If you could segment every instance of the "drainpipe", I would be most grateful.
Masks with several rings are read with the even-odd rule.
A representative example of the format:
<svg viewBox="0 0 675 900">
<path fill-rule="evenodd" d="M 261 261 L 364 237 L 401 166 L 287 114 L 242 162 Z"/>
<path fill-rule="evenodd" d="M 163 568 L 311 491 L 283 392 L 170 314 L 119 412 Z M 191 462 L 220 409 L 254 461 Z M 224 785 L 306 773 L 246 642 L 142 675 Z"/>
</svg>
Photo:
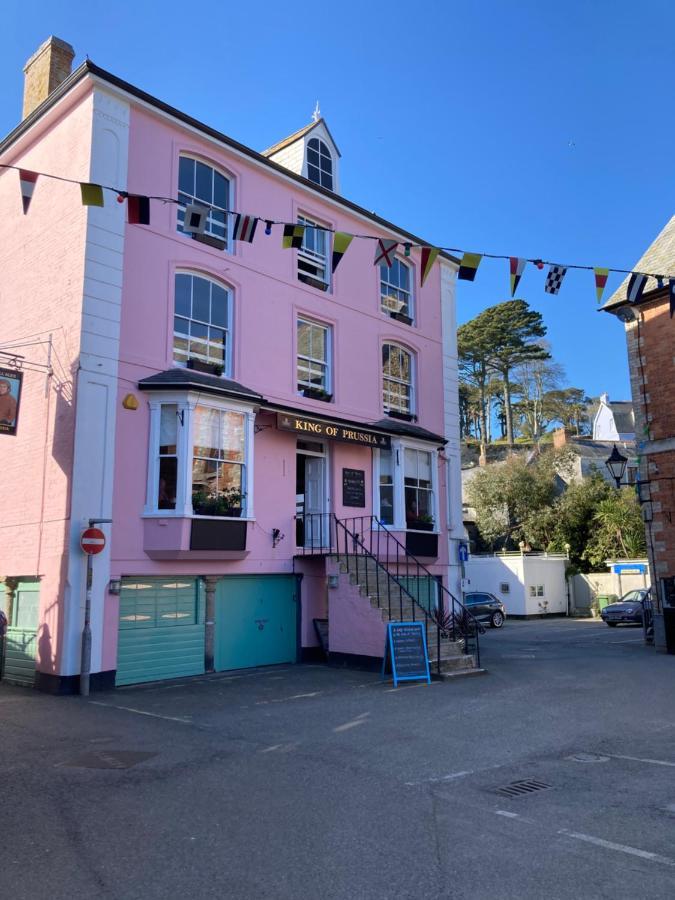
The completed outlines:
<svg viewBox="0 0 675 900">
<path fill-rule="evenodd" d="M 215 601 L 216 587 L 218 580 L 218 576 L 204 576 L 206 591 L 205 630 L 205 671 L 208 673 L 214 671 L 214 642 L 215 620 Z"/>
</svg>

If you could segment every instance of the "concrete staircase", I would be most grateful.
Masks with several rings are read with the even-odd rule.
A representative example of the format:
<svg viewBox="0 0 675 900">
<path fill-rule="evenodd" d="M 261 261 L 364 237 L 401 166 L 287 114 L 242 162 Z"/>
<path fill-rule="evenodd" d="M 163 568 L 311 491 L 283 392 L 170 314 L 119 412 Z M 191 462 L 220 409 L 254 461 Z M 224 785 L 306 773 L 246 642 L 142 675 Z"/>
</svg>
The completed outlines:
<svg viewBox="0 0 675 900">
<path fill-rule="evenodd" d="M 378 611 L 385 627 L 388 621 L 426 621 L 427 629 L 427 647 L 432 674 L 437 674 L 436 660 L 440 656 L 440 674 L 445 677 L 473 674 L 483 671 L 477 668 L 474 655 L 464 653 L 464 639 L 454 641 L 441 633 L 439 647 L 437 627 L 429 615 L 425 617 L 424 606 L 415 602 L 406 590 L 402 589 L 395 579 L 395 574 L 377 564 L 375 559 L 361 556 L 356 566 L 356 558 L 350 558 L 348 562 L 344 557 L 339 560 L 341 577 L 347 576 L 350 584 L 358 588 L 361 597 L 368 600 L 372 609 Z M 401 575 L 401 579 L 405 585 L 405 576 Z"/>
</svg>

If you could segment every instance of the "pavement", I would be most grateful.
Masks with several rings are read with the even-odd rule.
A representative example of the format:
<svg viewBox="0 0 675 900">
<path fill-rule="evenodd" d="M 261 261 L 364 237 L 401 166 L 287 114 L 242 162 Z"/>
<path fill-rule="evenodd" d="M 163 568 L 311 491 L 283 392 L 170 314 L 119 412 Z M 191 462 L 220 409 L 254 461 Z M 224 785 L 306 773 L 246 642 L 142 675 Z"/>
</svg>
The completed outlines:
<svg viewBox="0 0 675 900">
<path fill-rule="evenodd" d="M 550 620 L 512 621 L 482 637 L 484 676 L 395 688 L 376 674 L 317 666 L 278 667 L 128 688 L 89 696 L 56 698 L 0 683 L 0 769 L 3 818 L 0 828 L 0 899 L 33 900 L 220 898 L 345 898 L 478 898 L 670 898 L 675 894 L 675 659 L 644 647 L 639 629 L 585 620 Z"/>
</svg>

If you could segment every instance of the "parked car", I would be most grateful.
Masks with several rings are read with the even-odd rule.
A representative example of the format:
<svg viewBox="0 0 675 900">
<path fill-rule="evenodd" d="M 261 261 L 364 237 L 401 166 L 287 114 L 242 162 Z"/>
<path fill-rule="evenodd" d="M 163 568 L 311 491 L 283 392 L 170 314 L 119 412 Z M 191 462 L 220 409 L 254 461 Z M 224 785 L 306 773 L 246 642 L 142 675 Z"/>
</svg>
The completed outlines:
<svg viewBox="0 0 675 900">
<path fill-rule="evenodd" d="M 649 600 L 649 589 L 637 589 L 628 592 L 617 601 L 606 606 L 600 612 L 601 617 L 608 626 L 614 627 L 622 623 L 643 625 L 645 600 Z"/>
<path fill-rule="evenodd" d="M 506 617 L 506 611 L 503 603 L 490 593 L 482 592 L 473 592 L 465 594 L 464 599 L 464 605 L 477 621 L 489 623 L 492 628 L 502 628 Z"/>
</svg>

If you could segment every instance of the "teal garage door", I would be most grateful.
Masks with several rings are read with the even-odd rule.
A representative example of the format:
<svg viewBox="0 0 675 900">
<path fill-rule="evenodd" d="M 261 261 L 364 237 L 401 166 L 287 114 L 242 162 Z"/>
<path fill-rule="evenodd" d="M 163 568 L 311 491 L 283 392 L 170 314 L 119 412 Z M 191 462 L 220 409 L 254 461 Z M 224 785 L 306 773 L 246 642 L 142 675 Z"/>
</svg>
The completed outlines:
<svg viewBox="0 0 675 900">
<path fill-rule="evenodd" d="M 116 685 L 124 685 L 200 674 L 204 672 L 205 629 L 203 588 L 199 579 L 173 576 L 167 578 L 123 578 L 121 587 Z"/>
<path fill-rule="evenodd" d="M 15 591 L 5 642 L 2 677 L 9 682 L 33 686 L 36 670 L 37 633 L 39 609 L 39 582 L 19 582 Z"/>
<path fill-rule="evenodd" d="M 292 576 L 242 576 L 222 578 L 218 583 L 216 593 L 215 669 L 219 671 L 283 663 L 296 663 L 298 654 L 299 610 L 296 578 Z"/>
</svg>

